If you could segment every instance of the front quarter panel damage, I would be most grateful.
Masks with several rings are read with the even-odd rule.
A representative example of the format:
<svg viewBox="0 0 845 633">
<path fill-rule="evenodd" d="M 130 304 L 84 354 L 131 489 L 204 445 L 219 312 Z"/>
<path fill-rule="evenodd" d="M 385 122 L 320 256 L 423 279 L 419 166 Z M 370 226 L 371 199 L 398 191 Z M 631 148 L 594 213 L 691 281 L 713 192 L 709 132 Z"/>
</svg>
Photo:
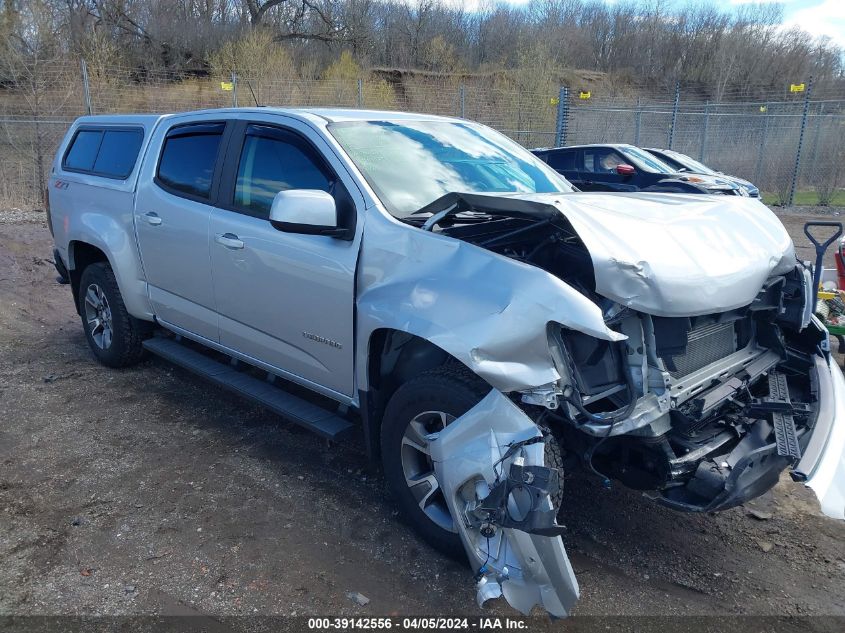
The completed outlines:
<svg viewBox="0 0 845 633">
<path fill-rule="evenodd" d="M 624 336 L 608 328 L 597 305 L 552 274 L 465 242 L 400 224 L 373 212 L 368 219 L 359 265 L 357 310 L 358 322 L 358 368 L 367 366 L 368 344 L 372 333 L 381 328 L 399 330 L 428 340 L 462 362 L 492 386 L 504 392 L 524 390 L 554 382 L 559 378 L 549 351 L 547 325 L 553 321 L 603 340 L 622 340 Z M 366 389 L 366 372 L 358 371 L 359 388 Z"/>
<path fill-rule="evenodd" d="M 514 463 L 544 470 L 544 448 L 541 431 L 529 417 L 501 392 L 492 390 L 479 404 L 441 431 L 430 444 L 436 474 L 476 575 L 479 605 L 492 598 L 504 597 L 511 606 L 527 615 L 535 605 L 541 605 L 551 616 L 562 617 L 568 615 L 579 597 L 579 588 L 560 535 L 549 536 L 498 525 L 478 524 L 472 511 L 489 496 Z M 537 512 L 554 510 L 549 494 L 544 493 L 538 501 Z M 513 499 L 509 499 L 508 514 L 521 512 L 512 509 Z M 528 523 L 528 513 L 523 512 L 519 517 Z"/>
</svg>

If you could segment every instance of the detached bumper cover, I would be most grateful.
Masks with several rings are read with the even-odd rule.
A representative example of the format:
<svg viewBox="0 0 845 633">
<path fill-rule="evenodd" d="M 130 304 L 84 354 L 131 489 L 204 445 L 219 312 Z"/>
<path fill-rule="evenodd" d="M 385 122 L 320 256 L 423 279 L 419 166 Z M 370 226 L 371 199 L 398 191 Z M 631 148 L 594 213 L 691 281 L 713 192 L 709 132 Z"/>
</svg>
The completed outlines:
<svg viewBox="0 0 845 633">
<path fill-rule="evenodd" d="M 569 613 L 580 595 L 578 585 L 560 536 L 548 536 L 493 524 L 477 524 L 473 512 L 489 495 L 514 463 L 543 470 L 544 464 L 544 446 L 540 430 L 528 416 L 499 391 L 493 390 L 478 405 L 449 425 L 431 441 L 431 453 L 437 477 L 476 576 L 479 605 L 492 598 L 504 597 L 511 606 L 527 615 L 535 605 L 540 605 L 552 616 L 563 617 Z M 533 505 L 540 513 L 552 510 L 554 505 L 545 493 Z M 509 499 L 509 511 L 520 511 L 510 506 L 517 500 Z"/>
<path fill-rule="evenodd" d="M 805 485 L 814 491 L 820 502 L 822 511 L 825 515 L 839 519 L 845 519 L 845 376 L 832 360 L 825 361 L 819 358 L 816 365 L 819 382 L 819 409 L 817 421 L 811 437 L 804 450 L 804 455 L 793 471 L 793 477 L 804 481 Z"/>
</svg>

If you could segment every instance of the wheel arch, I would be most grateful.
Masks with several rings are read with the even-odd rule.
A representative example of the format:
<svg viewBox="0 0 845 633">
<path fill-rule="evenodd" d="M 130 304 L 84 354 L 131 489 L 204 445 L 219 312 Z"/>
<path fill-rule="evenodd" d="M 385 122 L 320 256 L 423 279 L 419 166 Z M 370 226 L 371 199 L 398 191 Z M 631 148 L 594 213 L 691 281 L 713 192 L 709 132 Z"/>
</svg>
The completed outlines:
<svg viewBox="0 0 845 633">
<path fill-rule="evenodd" d="M 90 243 L 79 240 L 71 240 L 68 246 L 68 269 L 73 297 L 77 313 L 79 313 L 79 300 L 80 282 L 82 273 L 89 265 L 100 262 L 105 262 L 112 266 L 104 250 Z"/>
<path fill-rule="evenodd" d="M 148 299 L 145 278 L 135 246 L 134 235 L 128 233 L 112 218 L 104 217 L 88 218 L 81 220 L 70 231 L 67 249 L 67 263 L 75 303 L 78 302 L 79 280 L 85 267 L 93 263 L 106 262 L 112 269 L 124 302 L 130 315 L 140 320 L 153 321 L 153 313 Z"/>
<path fill-rule="evenodd" d="M 366 387 L 360 394 L 360 402 L 365 442 L 368 455 L 373 461 L 380 455 L 379 435 L 385 407 L 397 388 L 413 377 L 424 371 L 438 367 L 453 364 L 467 367 L 460 360 L 432 342 L 421 337 L 402 330 L 387 328 L 379 328 L 372 332 L 368 342 L 365 372 L 367 380 Z"/>
</svg>

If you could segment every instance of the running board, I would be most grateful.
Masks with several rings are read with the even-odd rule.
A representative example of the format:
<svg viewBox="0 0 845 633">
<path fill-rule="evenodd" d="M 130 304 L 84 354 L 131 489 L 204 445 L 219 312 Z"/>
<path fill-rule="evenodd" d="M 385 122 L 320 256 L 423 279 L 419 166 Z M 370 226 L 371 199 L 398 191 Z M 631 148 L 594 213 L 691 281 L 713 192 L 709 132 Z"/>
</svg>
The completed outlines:
<svg viewBox="0 0 845 633">
<path fill-rule="evenodd" d="M 237 370 L 233 365 L 219 362 L 175 340 L 162 337 L 154 337 L 143 341 L 143 347 L 150 352 L 168 361 L 203 377 L 217 385 L 256 402 L 268 408 L 283 417 L 327 439 L 335 441 L 342 439 L 350 433 L 354 427 L 350 422 L 336 414 L 308 401 L 287 392 L 275 385 Z"/>
</svg>

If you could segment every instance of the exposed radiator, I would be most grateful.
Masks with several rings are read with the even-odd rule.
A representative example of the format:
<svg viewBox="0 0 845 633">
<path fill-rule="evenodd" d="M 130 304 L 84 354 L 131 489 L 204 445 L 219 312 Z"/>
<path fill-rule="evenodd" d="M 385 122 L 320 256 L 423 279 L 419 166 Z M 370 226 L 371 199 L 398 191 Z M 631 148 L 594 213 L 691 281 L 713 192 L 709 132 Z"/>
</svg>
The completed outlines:
<svg viewBox="0 0 845 633">
<path fill-rule="evenodd" d="M 702 325 L 689 331 L 687 338 L 686 354 L 672 357 L 676 369 L 669 372 L 672 377 L 676 378 L 685 376 L 714 362 L 724 358 L 736 351 L 737 346 L 735 330 L 733 322 Z"/>
</svg>

